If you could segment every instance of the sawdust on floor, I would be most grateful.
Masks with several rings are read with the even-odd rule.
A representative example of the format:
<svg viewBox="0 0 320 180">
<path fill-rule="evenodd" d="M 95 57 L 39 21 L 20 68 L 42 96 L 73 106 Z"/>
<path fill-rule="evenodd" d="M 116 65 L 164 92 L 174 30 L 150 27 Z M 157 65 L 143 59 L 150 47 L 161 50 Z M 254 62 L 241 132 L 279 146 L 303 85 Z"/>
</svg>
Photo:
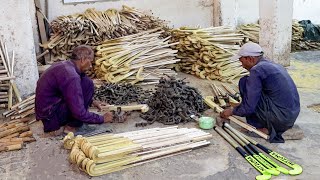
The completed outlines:
<svg viewBox="0 0 320 180">
<path fill-rule="evenodd" d="M 320 103 L 318 104 L 313 104 L 306 107 L 310 108 L 316 112 L 320 113 Z"/>
<path fill-rule="evenodd" d="M 320 77 L 320 63 L 315 61 L 313 62 L 305 62 L 300 60 L 292 59 L 290 64 L 292 65 L 288 68 L 288 71 L 298 88 L 301 88 L 301 90 L 311 92 L 315 90 L 320 90 L 320 85 L 319 81 Z"/>
</svg>

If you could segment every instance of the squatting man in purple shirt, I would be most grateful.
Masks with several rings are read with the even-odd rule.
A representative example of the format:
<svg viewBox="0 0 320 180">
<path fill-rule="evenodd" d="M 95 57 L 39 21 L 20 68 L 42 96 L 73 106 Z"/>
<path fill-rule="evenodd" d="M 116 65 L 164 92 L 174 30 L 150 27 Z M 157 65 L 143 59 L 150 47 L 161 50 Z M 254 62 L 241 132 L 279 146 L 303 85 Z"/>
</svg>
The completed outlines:
<svg viewBox="0 0 320 180">
<path fill-rule="evenodd" d="M 113 116 L 111 112 L 107 112 L 102 116 L 88 111 L 89 106 L 93 105 L 94 106 L 101 110 L 99 102 L 93 100 L 94 90 L 94 86 L 93 82 L 84 72 L 92 68 L 92 62 L 94 59 L 94 51 L 88 46 L 83 45 L 75 47 L 69 60 L 59 62 L 54 64 L 42 74 L 37 83 L 36 91 L 35 106 L 36 119 L 41 120 L 44 126 L 44 132 L 55 132 L 65 125 L 64 132 L 66 133 L 71 131 L 75 132 L 77 128 L 81 127 L 83 123 L 94 124 L 98 124 L 112 122 Z"/>
<path fill-rule="evenodd" d="M 249 76 L 242 77 L 239 82 L 239 88 L 242 101 L 238 107 L 225 109 L 220 115 L 223 118 L 227 118 L 232 115 L 246 117 L 247 123 L 250 124 L 270 136 L 269 141 L 272 142 L 284 142 L 282 135 L 285 131 L 292 127 L 298 117 L 300 110 L 300 104 L 299 95 L 295 84 L 283 66 L 274 63 L 264 58 L 262 49 L 257 43 L 247 43 L 243 45 L 234 59 L 239 59 L 242 64 L 242 66 L 250 72 Z"/>
</svg>

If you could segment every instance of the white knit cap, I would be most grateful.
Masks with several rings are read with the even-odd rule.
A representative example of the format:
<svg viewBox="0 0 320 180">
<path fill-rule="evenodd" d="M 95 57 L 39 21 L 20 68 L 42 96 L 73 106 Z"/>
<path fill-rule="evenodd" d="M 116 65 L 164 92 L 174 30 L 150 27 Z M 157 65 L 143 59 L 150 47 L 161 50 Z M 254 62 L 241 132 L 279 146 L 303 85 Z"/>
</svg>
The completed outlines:
<svg viewBox="0 0 320 180">
<path fill-rule="evenodd" d="M 256 43 L 250 42 L 247 43 L 242 46 L 237 54 L 230 59 L 235 60 L 236 60 L 242 57 L 255 56 L 259 56 L 263 55 L 263 51 L 260 45 Z"/>
</svg>

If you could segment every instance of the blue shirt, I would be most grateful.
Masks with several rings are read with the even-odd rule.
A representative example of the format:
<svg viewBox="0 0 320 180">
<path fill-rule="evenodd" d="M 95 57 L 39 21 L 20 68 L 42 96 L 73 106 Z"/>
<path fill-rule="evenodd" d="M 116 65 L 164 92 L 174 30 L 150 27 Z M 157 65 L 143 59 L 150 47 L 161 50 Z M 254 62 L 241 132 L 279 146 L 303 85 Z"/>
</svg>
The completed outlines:
<svg viewBox="0 0 320 180">
<path fill-rule="evenodd" d="M 290 76 L 284 67 L 262 58 L 257 64 L 250 69 L 250 76 L 248 77 L 245 85 L 246 91 L 248 94 L 244 100 L 243 98 L 240 105 L 233 110 L 233 114 L 239 116 L 247 116 L 254 113 L 262 93 L 269 97 L 276 107 L 287 117 L 297 117 L 300 111 L 300 106 L 299 95 L 295 84 Z"/>
</svg>

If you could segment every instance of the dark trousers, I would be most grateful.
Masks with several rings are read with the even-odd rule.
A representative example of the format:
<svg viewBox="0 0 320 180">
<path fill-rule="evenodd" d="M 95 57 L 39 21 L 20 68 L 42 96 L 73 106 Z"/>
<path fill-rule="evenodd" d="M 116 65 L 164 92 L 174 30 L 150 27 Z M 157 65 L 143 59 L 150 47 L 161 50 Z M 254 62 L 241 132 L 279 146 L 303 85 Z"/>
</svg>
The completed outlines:
<svg viewBox="0 0 320 180">
<path fill-rule="evenodd" d="M 73 117 L 71 112 L 67 105 L 67 104 L 62 98 L 62 101 L 61 101 L 53 107 L 54 111 L 51 116 L 47 119 L 42 119 L 43 124 L 44 126 L 44 130 L 45 132 L 49 132 L 57 130 L 62 126 L 69 125 L 67 126 L 76 127 L 81 127 L 83 124 L 83 122 Z M 86 77 L 82 77 L 81 82 L 83 97 L 84 105 L 87 110 L 92 103 L 92 101 L 94 93 L 94 86 L 92 80 L 85 76 Z"/>
<path fill-rule="evenodd" d="M 246 116 L 247 123 L 257 128 L 267 128 L 269 132 L 270 137 L 269 140 L 271 142 L 284 142 L 284 141 L 281 135 L 287 130 L 292 127 L 295 120 L 286 116 L 272 101 L 263 91 L 254 113 Z M 250 94 L 250 92 L 247 92 L 246 85 L 246 83 L 248 76 L 246 76 L 241 78 L 239 82 L 239 86 L 240 94 L 242 98 L 242 101 L 245 101 Z"/>
</svg>

